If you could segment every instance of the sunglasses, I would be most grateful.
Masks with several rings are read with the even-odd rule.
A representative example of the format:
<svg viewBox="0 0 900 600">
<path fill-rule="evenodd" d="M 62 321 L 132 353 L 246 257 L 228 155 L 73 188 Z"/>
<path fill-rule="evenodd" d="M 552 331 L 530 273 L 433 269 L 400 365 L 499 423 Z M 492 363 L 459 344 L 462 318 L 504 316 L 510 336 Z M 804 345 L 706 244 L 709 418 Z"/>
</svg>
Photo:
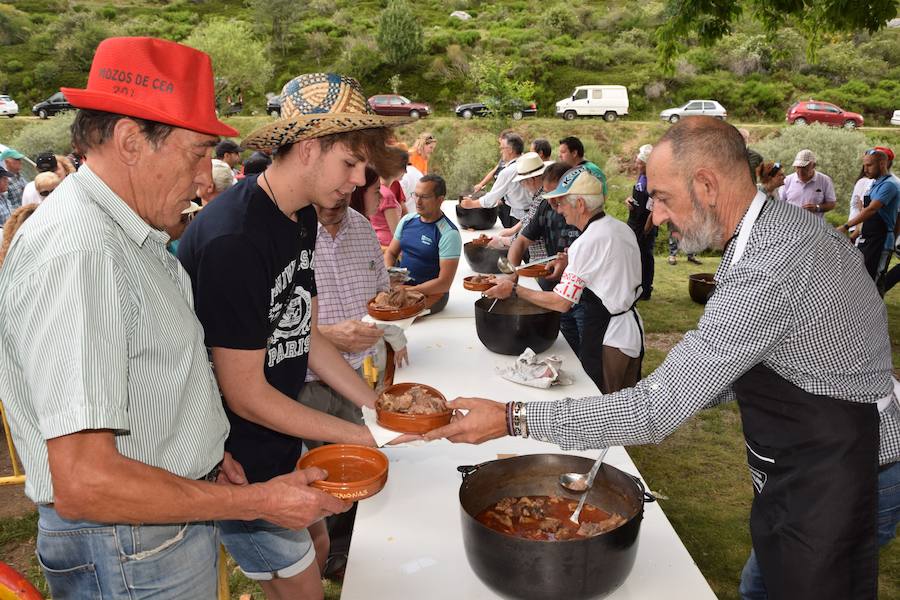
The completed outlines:
<svg viewBox="0 0 900 600">
<path fill-rule="evenodd" d="M 780 162 L 776 162 L 768 173 L 767 177 L 773 177 L 781 170 L 782 166 Z"/>
</svg>

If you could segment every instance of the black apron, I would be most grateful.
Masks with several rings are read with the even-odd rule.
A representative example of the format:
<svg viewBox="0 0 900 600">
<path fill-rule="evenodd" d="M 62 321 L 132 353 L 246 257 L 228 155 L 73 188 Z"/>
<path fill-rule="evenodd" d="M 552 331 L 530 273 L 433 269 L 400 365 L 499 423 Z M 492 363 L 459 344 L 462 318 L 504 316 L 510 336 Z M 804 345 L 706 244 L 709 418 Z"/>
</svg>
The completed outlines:
<svg viewBox="0 0 900 600">
<path fill-rule="evenodd" d="M 889 232 L 886 224 L 877 212 L 862 224 L 857 248 L 862 252 L 866 269 L 874 281 L 878 278 L 878 271 L 886 240 Z M 868 207 L 871 202 L 871 196 L 867 193 L 864 197 L 863 206 Z"/>
<path fill-rule="evenodd" d="M 769 598 L 773 600 L 876 600 L 877 593 L 878 556 L 877 541 L 877 488 L 879 421 L 876 405 L 851 402 L 807 393 L 759 362 L 731 385 L 739 403 L 750 471 L 755 493 L 750 516 L 751 536 Z M 753 226 L 767 199 L 759 191 L 742 221 L 731 264 L 740 262 Z"/>
<path fill-rule="evenodd" d="M 640 360 L 644 357 L 643 331 L 635 308 L 637 300 L 633 302 L 630 308 L 622 312 L 613 314 L 606 308 L 601 299 L 589 289 L 585 288 L 578 303 L 584 306 L 584 326 L 578 356 L 584 370 L 602 393 L 609 393 L 605 388 L 603 378 L 603 341 L 612 317 L 632 312 L 641 334 L 641 347 Z M 605 213 L 601 212 L 590 219 L 585 227 L 584 232 L 594 222 L 604 217 Z"/>
<path fill-rule="evenodd" d="M 810 394 L 784 379 L 762 364 L 755 365 L 731 386 L 738 398 L 750 470 L 755 492 L 750 519 L 751 537 L 770 600 L 876 600 L 877 594 L 878 558 L 877 533 L 877 486 L 879 426 L 877 406 Z"/>
</svg>

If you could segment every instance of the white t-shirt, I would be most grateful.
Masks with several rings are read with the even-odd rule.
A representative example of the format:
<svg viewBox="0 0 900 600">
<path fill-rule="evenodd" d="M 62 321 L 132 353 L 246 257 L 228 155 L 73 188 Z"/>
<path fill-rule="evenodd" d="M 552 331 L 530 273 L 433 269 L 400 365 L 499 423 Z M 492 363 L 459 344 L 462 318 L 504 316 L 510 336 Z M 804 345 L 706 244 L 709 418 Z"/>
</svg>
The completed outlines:
<svg viewBox="0 0 900 600">
<path fill-rule="evenodd" d="M 36 189 L 34 181 L 30 181 L 25 187 L 23 191 L 22 202 L 22 206 L 33 204 L 40 204 L 43 199 Z"/>
<path fill-rule="evenodd" d="M 553 292 L 574 303 L 579 302 L 584 288 L 588 288 L 599 298 L 610 313 L 625 313 L 612 317 L 603 340 L 604 345 L 616 348 L 632 358 L 640 357 L 643 322 L 639 328 L 634 316 L 629 310 L 641 293 L 641 266 L 640 251 L 633 231 L 624 223 L 608 215 L 589 225 L 568 250 L 568 265 Z"/>
<path fill-rule="evenodd" d="M 868 193 L 870 187 L 874 180 L 870 178 L 862 177 L 856 183 L 852 192 L 851 196 L 848 221 L 853 219 L 862 209 L 864 196 Z M 850 227 L 850 231 L 854 231 L 857 226 Z"/>
<path fill-rule="evenodd" d="M 417 168 L 411 165 L 407 165 L 405 174 L 399 181 L 402 189 L 406 198 L 405 203 L 407 213 L 416 213 L 415 199 L 412 197 L 417 184 L 424 175 Z"/>
</svg>

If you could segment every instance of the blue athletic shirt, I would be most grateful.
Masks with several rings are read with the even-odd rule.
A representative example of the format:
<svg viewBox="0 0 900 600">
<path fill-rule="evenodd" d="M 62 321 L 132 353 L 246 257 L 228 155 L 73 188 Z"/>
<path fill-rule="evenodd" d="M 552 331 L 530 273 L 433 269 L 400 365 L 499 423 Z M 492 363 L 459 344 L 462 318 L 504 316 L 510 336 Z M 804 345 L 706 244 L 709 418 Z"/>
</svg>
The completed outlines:
<svg viewBox="0 0 900 600">
<path fill-rule="evenodd" d="M 417 285 L 438 277 L 440 269 L 439 260 L 459 259 L 462 247 L 461 237 L 456 226 L 442 213 L 440 218 L 432 223 L 423 222 L 418 213 L 407 213 L 398 224 L 394 236 L 400 243 L 402 255 L 399 266 L 408 269 L 411 278 L 410 285 Z"/>
<path fill-rule="evenodd" d="M 890 173 L 887 174 L 875 180 L 870 187 L 868 194 L 871 199 L 881 202 L 883 206 L 878 211 L 878 217 L 885 223 L 887 230 L 887 236 L 885 240 L 884 250 L 892 250 L 894 246 L 894 231 L 895 223 L 900 205 L 900 185 L 897 178 Z"/>
</svg>

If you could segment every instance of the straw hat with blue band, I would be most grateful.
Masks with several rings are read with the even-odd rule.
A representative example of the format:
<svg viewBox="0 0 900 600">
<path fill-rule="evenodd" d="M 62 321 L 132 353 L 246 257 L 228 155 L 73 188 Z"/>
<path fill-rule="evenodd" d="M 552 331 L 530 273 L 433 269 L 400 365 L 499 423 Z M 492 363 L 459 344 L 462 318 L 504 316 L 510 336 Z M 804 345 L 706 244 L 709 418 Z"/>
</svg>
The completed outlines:
<svg viewBox="0 0 900 600">
<path fill-rule="evenodd" d="M 556 189 L 544 194 L 544 198 L 553 198 L 571 195 L 579 196 L 601 195 L 605 198 L 607 194 L 607 184 L 605 174 L 595 163 L 587 162 L 566 172 L 561 179 Z"/>
<path fill-rule="evenodd" d="M 298 76 L 287 83 L 282 90 L 281 118 L 250 133 L 242 142 L 241 147 L 260 150 L 272 149 L 302 140 L 357 130 L 399 126 L 416 121 L 411 117 L 386 117 L 375 114 L 369 105 L 358 82 L 353 78 L 333 73 L 313 73 Z"/>
</svg>

